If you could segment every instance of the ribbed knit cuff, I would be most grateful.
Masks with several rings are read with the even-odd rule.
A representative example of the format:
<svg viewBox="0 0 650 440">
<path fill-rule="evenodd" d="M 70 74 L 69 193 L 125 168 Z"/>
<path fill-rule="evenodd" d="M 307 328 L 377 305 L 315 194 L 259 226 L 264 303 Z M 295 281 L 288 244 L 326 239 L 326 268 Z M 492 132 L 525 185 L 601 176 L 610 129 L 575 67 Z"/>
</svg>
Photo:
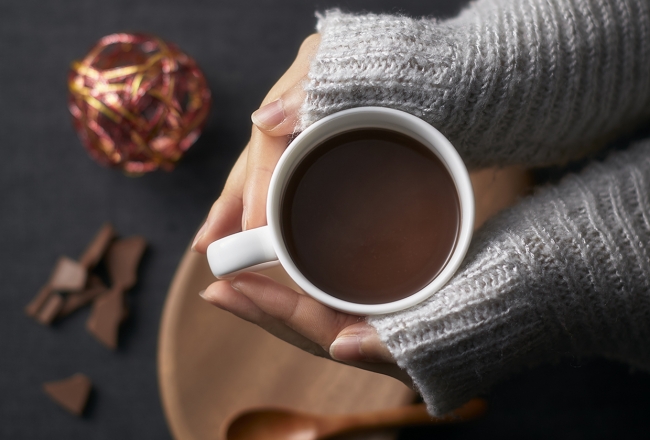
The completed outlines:
<svg viewBox="0 0 650 440">
<path fill-rule="evenodd" d="M 391 15 L 355 15 L 333 10 L 320 17 L 318 27 L 322 41 L 310 69 L 306 100 L 302 109 L 301 125 L 303 129 L 320 118 L 340 110 L 362 106 L 380 106 L 400 109 L 422 118 L 446 135 L 470 167 L 477 167 L 518 163 L 533 166 L 559 163 L 579 156 L 622 127 L 637 124 L 650 114 L 650 2 L 634 0 L 477 0 L 454 19 L 442 21 Z"/>
<path fill-rule="evenodd" d="M 442 414 L 464 403 L 513 370 L 564 355 L 600 355 L 621 360 L 646 369 L 650 368 L 650 206 L 650 140 L 628 150 L 614 154 L 605 162 L 593 164 L 580 174 L 567 177 L 559 185 L 546 188 L 488 222 L 476 236 L 463 266 L 448 285 L 423 304 L 394 314 L 368 318 L 369 323 L 376 328 L 398 363 L 413 379 L 433 414 Z"/>
</svg>

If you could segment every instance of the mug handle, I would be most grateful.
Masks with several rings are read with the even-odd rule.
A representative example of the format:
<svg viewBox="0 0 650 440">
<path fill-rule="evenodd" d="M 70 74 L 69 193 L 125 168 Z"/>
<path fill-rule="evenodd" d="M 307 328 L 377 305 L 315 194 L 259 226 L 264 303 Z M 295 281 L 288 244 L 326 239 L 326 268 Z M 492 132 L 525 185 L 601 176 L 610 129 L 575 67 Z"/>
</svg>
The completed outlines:
<svg viewBox="0 0 650 440">
<path fill-rule="evenodd" d="M 207 257 L 212 273 L 218 278 L 230 278 L 240 272 L 254 270 L 259 270 L 278 263 L 278 258 L 273 246 L 271 238 L 271 231 L 269 225 L 248 230 L 225 237 L 210 244 L 207 249 Z"/>
</svg>

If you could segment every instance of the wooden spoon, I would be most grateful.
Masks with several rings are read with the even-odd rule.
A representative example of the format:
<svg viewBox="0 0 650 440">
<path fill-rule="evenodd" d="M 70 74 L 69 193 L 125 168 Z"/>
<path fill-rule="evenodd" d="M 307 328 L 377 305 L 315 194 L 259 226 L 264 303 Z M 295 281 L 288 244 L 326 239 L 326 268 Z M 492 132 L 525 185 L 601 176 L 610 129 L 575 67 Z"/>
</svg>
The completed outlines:
<svg viewBox="0 0 650 440">
<path fill-rule="evenodd" d="M 461 407 L 441 417 L 433 417 L 428 414 L 424 404 L 420 404 L 394 408 L 368 413 L 345 415 L 334 415 L 328 416 L 300 413 L 288 409 L 270 408 L 249 410 L 235 415 L 230 421 L 225 423 L 221 438 L 225 440 L 314 440 L 323 439 L 335 435 L 357 431 L 399 427 L 408 425 L 427 424 L 446 424 L 460 422 L 476 418 L 484 414 L 487 408 L 486 402 L 482 399 L 473 399 Z"/>
</svg>

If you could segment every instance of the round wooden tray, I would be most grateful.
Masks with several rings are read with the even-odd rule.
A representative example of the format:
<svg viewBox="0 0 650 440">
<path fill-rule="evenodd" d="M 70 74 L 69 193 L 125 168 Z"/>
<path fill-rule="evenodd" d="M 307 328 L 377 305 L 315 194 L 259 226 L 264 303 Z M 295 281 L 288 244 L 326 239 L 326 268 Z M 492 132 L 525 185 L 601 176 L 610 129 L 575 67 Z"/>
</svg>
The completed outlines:
<svg viewBox="0 0 650 440">
<path fill-rule="evenodd" d="M 158 372 L 163 408 L 172 433 L 179 440 L 219 439 L 223 422 L 231 415 L 245 409 L 263 406 L 282 406 L 315 413 L 344 413 L 377 410 L 410 403 L 415 398 L 414 392 L 395 379 L 343 365 L 308 354 L 274 337 L 257 327 L 212 306 L 200 298 L 198 293 L 214 281 L 205 257 L 187 249 L 169 289 L 161 322 L 158 351 Z M 500 209 L 513 203 L 526 190 L 530 181 L 522 169 L 510 168 L 499 170 L 487 170 L 471 174 L 477 202 L 477 226 Z M 292 287 L 297 288 L 279 267 L 265 273 Z M 372 438 L 394 438 L 394 434 L 374 434 Z"/>
</svg>

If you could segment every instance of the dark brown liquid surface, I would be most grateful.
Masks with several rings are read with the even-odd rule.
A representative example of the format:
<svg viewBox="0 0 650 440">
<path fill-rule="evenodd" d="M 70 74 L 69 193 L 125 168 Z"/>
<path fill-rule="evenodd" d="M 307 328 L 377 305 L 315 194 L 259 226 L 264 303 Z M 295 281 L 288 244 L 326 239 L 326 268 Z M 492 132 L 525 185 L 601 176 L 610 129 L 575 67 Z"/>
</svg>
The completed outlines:
<svg viewBox="0 0 650 440">
<path fill-rule="evenodd" d="M 396 132 L 377 129 L 363 129 L 340 134 L 318 146 L 297 167 L 289 181 L 282 204 L 282 232 L 289 252 L 298 269 L 316 286 L 328 294 L 350 302 L 366 304 L 386 303 L 404 298 L 418 291 L 432 281 L 445 266 L 455 246 L 460 224 L 460 207 L 456 188 L 449 172 L 437 156 L 417 141 Z"/>
</svg>

